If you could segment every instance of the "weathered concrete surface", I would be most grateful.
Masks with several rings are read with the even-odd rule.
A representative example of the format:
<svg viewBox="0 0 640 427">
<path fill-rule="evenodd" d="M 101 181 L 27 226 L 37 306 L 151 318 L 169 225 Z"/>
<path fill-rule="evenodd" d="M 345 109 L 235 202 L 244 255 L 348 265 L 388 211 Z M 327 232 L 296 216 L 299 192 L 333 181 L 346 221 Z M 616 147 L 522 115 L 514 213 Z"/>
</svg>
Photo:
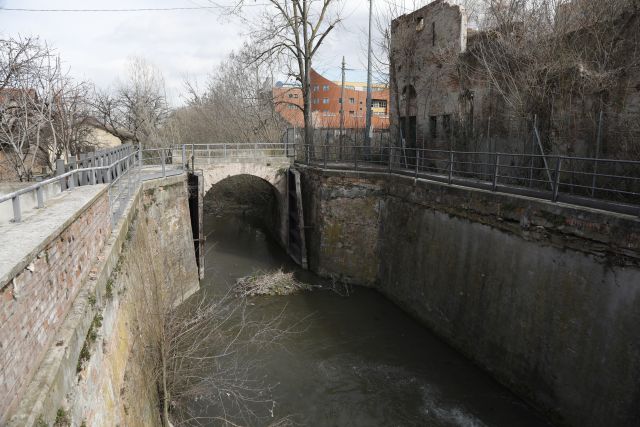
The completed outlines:
<svg viewBox="0 0 640 427">
<path fill-rule="evenodd" d="M 104 250 L 91 264 L 89 280 L 84 284 L 55 340 L 56 345 L 51 347 L 28 389 L 9 425 L 14 426 L 34 425 L 39 419 L 51 425 L 59 409 L 64 409 L 75 426 L 84 422 L 89 426 L 144 425 L 153 426 L 160 425 L 155 384 L 139 361 L 135 351 L 144 345 L 136 340 L 136 314 L 140 308 L 140 290 L 159 285 L 170 285 L 176 292 L 176 300 L 189 295 L 198 288 L 198 273 L 195 261 L 188 207 L 186 176 L 182 175 L 160 180 L 147 181 L 137 193 L 114 230 Z M 84 344 L 88 350 L 88 360 L 78 362 Z M 100 326 L 95 327 L 96 316 L 101 316 Z M 90 340 L 91 331 L 95 332 L 96 340 Z"/>
<path fill-rule="evenodd" d="M 37 209 L 37 198 L 35 192 L 20 195 L 21 210 L 24 215 L 36 209 Z M 5 195 L 27 187 L 33 185 L 33 182 L 22 182 L 12 183 L 0 182 L 0 195 Z M 12 222 L 13 218 L 13 207 L 11 201 L 0 203 L 0 224 Z M 42 194 L 45 205 L 49 202 L 47 201 L 61 193 L 60 184 L 58 183 L 54 183 L 43 186 Z"/>
<path fill-rule="evenodd" d="M 381 213 L 384 207 L 384 193 L 381 183 L 362 177 L 325 176 L 315 173 L 307 173 L 306 169 L 301 175 L 302 193 L 304 205 L 304 219 L 307 226 L 307 249 L 310 269 L 324 276 L 336 277 L 343 281 L 372 287 L 377 280 L 379 265 L 378 231 Z"/>
<path fill-rule="evenodd" d="M 95 201 L 96 197 L 103 192 L 105 185 L 77 187 L 74 191 L 61 193 L 47 203 L 46 209 L 36 209 L 25 212 L 20 223 L 5 222 L 0 224 L 0 288 L 4 287 L 10 279 L 14 277 L 21 271 L 64 230 L 77 219 L 87 206 Z"/>
<path fill-rule="evenodd" d="M 305 204 L 311 229 L 307 234 L 311 267 L 323 275 L 349 276 L 352 281 L 372 284 L 481 366 L 560 424 L 579 426 L 637 426 L 640 419 L 640 334 L 636 333 L 640 318 L 640 221 L 636 218 L 535 200 L 383 174 L 328 172 L 303 167 Z M 378 270 L 373 280 L 369 271 L 377 266 Z M 350 204 L 360 209 L 341 209 Z M 378 211 L 361 207 L 378 206 Z"/>
</svg>

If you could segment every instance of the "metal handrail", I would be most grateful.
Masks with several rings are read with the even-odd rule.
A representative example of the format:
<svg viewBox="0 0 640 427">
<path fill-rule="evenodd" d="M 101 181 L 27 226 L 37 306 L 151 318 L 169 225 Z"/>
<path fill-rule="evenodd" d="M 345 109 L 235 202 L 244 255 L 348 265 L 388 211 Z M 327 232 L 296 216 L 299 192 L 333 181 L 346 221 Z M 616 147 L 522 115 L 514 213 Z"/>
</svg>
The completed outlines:
<svg viewBox="0 0 640 427">
<path fill-rule="evenodd" d="M 29 193 L 36 192 L 38 208 L 44 208 L 44 202 L 42 192 L 42 188 L 47 185 L 65 181 L 65 183 L 67 178 L 72 177 L 77 174 L 86 173 L 90 173 L 90 180 L 91 184 L 96 184 L 96 178 L 95 172 L 105 170 L 110 171 L 119 164 L 129 161 L 133 157 L 138 155 L 140 151 L 136 151 L 108 165 L 85 168 L 74 169 L 60 175 L 33 184 L 29 186 L 4 195 L 0 196 L 0 203 L 12 200 L 13 206 L 14 222 L 21 222 L 21 217 L 20 196 Z M 107 178 L 109 185 L 110 183 L 110 178 Z M 70 189 L 74 187 L 74 185 L 70 185 Z M 76 179 L 74 178 L 72 182 Z"/>
<path fill-rule="evenodd" d="M 300 144 L 295 162 L 340 170 L 380 170 L 453 184 L 504 192 L 598 208 L 616 212 L 640 215 L 640 161 L 620 159 L 577 157 L 558 155 L 471 151 L 463 151 L 400 147 L 388 145 Z"/>
</svg>

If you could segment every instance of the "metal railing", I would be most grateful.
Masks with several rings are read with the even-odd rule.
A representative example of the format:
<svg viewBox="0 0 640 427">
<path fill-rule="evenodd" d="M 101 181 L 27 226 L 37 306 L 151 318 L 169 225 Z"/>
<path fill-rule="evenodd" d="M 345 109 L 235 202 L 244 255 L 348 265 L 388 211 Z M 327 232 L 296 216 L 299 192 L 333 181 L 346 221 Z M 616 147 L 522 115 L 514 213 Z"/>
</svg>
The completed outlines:
<svg viewBox="0 0 640 427">
<path fill-rule="evenodd" d="M 0 195 L 0 204 L 11 201 L 13 213 L 13 222 L 17 223 L 22 221 L 22 196 L 34 197 L 37 201 L 33 207 L 40 209 L 46 207 L 45 190 L 56 187 L 54 193 L 68 191 L 80 186 L 102 184 L 107 184 L 112 224 L 116 223 L 143 178 L 143 172 L 153 178 L 166 177 L 170 171 L 178 169 L 182 172 L 182 165 L 174 165 L 171 157 L 174 150 L 170 148 L 140 150 L 130 145 L 126 145 L 115 149 L 80 155 L 80 159 L 73 158 L 66 164 L 62 161 L 57 162 L 55 176 L 5 195 Z"/>
<path fill-rule="evenodd" d="M 627 214 L 640 215 L 640 161 L 547 155 L 479 152 L 391 147 L 371 147 L 360 145 L 302 145 L 297 151 L 296 162 L 332 169 L 363 171 L 388 172 L 470 187 L 592 207 Z"/>
<path fill-rule="evenodd" d="M 51 185 L 59 185 L 61 192 L 68 190 L 72 190 L 76 187 L 87 185 L 106 184 L 110 184 L 116 182 L 132 168 L 135 164 L 139 153 L 136 151 L 128 155 L 115 161 L 108 165 L 83 168 L 75 168 L 63 173 L 11 193 L 0 196 L 0 203 L 11 201 L 13 209 L 13 222 L 21 222 L 22 218 L 21 200 L 21 196 L 28 194 L 35 194 L 37 201 L 37 209 L 45 208 L 44 191 L 45 187 Z"/>
</svg>

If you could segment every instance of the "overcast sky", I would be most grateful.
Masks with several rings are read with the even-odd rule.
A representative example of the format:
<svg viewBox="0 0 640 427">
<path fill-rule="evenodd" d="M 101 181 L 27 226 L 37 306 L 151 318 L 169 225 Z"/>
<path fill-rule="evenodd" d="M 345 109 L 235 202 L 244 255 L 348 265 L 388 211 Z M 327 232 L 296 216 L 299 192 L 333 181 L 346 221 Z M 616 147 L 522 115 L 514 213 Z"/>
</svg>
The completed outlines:
<svg viewBox="0 0 640 427">
<path fill-rule="evenodd" d="M 24 12 L 0 10 L 0 31 L 4 37 L 20 35 L 37 35 L 55 47 L 74 76 L 92 81 L 101 86 L 111 86 L 117 77 L 124 74 L 128 58 L 135 56 L 143 57 L 158 67 L 163 72 L 173 104 L 180 103 L 180 95 L 185 78 L 203 80 L 231 51 L 240 47 L 247 31 L 239 21 L 222 17 L 217 10 L 199 10 L 91 13 L 49 12 Z M 356 69 L 347 73 L 347 80 L 366 80 L 366 37 L 368 0 L 344 0 L 344 22 L 324 44 L 314 65 L 316 69 L 331 79 L 339 79 L 342 54 L 347 58 L 347 68 Z M 55 9 L 138 8 L 186 7 L 212 5 L 205 0 L 0 0 L 0 7 L 9 8 Z M 231 0 L 217 0 L 221 4 L 229 4 Z"/>
</svg>

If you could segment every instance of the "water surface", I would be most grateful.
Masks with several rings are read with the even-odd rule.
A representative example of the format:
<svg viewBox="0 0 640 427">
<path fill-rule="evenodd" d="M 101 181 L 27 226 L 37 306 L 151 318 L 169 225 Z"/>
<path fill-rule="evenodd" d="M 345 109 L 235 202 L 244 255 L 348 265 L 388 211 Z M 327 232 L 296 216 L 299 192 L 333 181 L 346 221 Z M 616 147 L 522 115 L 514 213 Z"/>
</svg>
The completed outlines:
<svg viewBox="0 0 640 427">
<path fill-rule="evenodd" d="M 266 318 L 284 313 L 283 323 L 301 325 L 300 332 L 289 336 L 284 346 L 275 346 L 260 354 L 261 364 L 253 373 L 274 387 L 269 392 L 275 403 L 263 419 L 255 421 L 255 425 L 268 425 L 269 421 L 289 416 L 299 425 L 316 426 L 506 426 L 548 426 L 538 414 L 485 373 L 440 340 L 428 330 L 374 290 L 356 287 L 348 296 L 321 290 L 283 297 L 258 297 L 250 299 L 255 311 Z M 298 269 L 275 242 L 262 230 L 239 217 L 211 217 L 205 218 L 205 231 L 207 235 L 206 277 L 201 286 L 214 298 L 225 293 L 237 279 L 257 271 L 282 267 L 289 271 L 295 271 L 298 278 L 306 283 L 318 284 L 323 282 L 311 273 Z"/>
</svg>

